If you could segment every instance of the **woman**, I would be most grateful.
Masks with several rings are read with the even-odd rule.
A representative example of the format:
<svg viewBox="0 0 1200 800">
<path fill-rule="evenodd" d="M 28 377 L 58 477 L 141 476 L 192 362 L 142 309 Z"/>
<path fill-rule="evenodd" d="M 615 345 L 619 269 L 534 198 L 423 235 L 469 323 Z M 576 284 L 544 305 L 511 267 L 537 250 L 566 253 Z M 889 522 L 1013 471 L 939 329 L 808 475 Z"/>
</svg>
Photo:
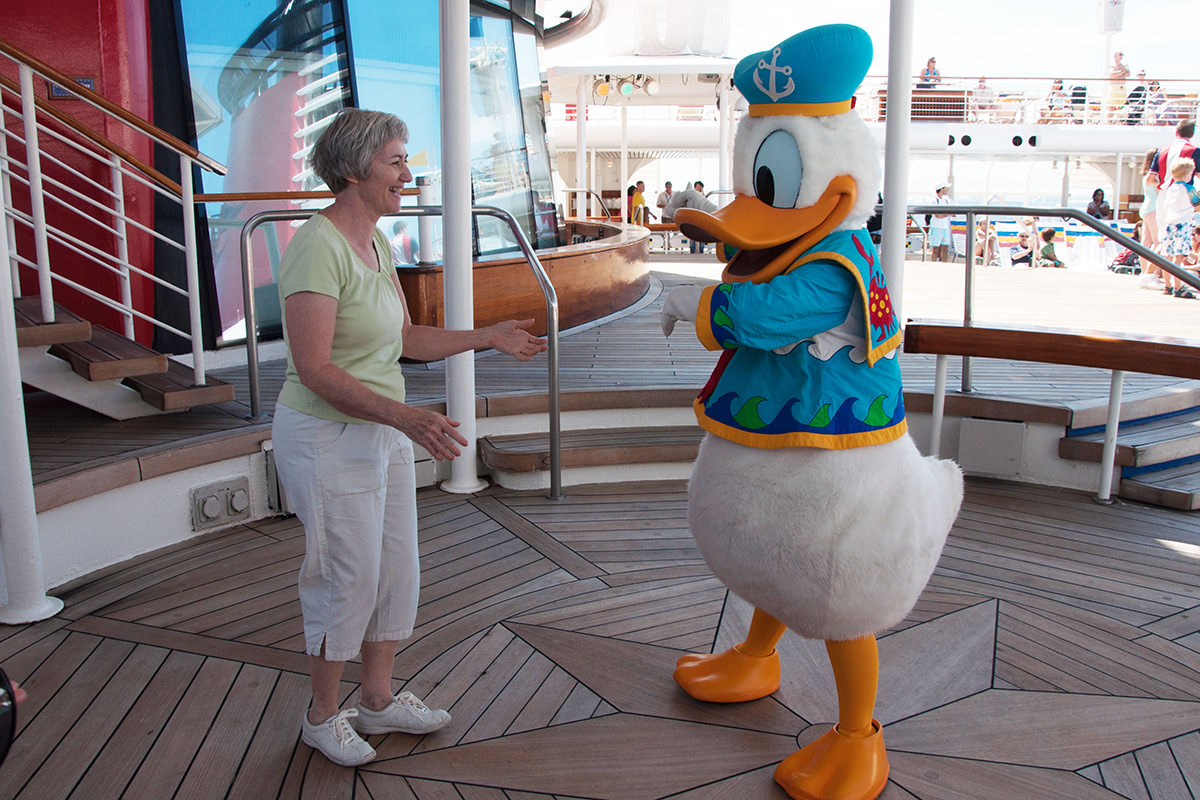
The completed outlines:
<svg viewBox="0 0 1200 800">
<path fill-rule="evenodd" d="M 1153 149 L 1146 153 L 1142 167 L 1142 176 L 1144 197 L 1139 209 L 1139 214 L 1143 223 L 1140 243 L 1152 250 L 1156 250 L 1159 243 L 1159 236 L 1157 216 L 1157 203 L 1159 192 L 1159 176 L 1154 168 L 1159 150 Z M 1143 262 L 1143 274 L 1138 283 L 1142 288 L 1162 288 L 1163 284 L 1160 268 L 1147 260 Z"/>
<path fill-rule="evenodd" d="M 418 444 L 438 460 L 453 460 L 467 442 L 455 429 L 459 423 L 441 414 L 405 404 L 400 356 L 429 361 L 488 346 L 526 361 L 545 349 L 545 341 L 526 332 L 534 320 L 508 321 L 483 329 L 452 331 L 412 324 L 378 219 L 400 209 L 400 189 L 413 178 L 407 164 L 407 126 L 391 114 L 345 108 L 319 138 L 311 158 L 312 168 L 335 195 L 334 201 L 297 230 L 280 265 L 279 284 L 288 354 L 287 377 L 274 414 L 273 443 L 281 483 L 306 530 L 306 554 L 298 578 L 313 701 L 302 723 L 302 740 L 339 765 L 350 766 L 373 760 L 376 751 L 358 734 L 398 732 L 426 734 L 450 722 L 448 712 L 430 709 L 408 692 L 392 697 L 392 667 L 399 641 L 411 635 L 417 607 L 419 575 L 412 443 Z M 361 652 L 362 680 L 357 708 L 338 710 L 338 689 L 345 663 Z"/>
<path fill-rule="evenodd" d="M 1088 215 L 1101 220 L 1110 220 L 1114 217 L 1111 207 L 1105 199 L 1103 189 L 1097 188 L 1093 192 L 1091 201 L 1087 207 L 1086 212 Z"/>
<path fill-rule="evenodd" d="M 940 74 L 936 67 L 936 58 L 930 57 L 927 62 L 925 69 L 920 73 L 916 88 L 934 88 L 941 80 Z"/>
</svg>

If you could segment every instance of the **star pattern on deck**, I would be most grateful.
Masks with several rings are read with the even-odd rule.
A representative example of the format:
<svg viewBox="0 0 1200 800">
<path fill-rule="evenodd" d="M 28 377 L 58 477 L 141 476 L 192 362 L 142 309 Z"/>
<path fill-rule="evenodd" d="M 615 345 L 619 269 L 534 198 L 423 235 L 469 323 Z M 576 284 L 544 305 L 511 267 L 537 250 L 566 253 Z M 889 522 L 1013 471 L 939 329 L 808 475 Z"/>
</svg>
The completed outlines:
<svg viewBox="0 0 1200 800">
<path fill-rule="evenodd" d="M 383 786 L 389 776 L 550 796 L 576 796 L 580 785 L 592 787 L 586 797 L 637 800 L 660 798 L 786 797 L 770 777 L 776 762 L 824 732 L 836 717 L 836 695 L 823 644 L 787 635 L 779 646 L 784 667 L 783 685 L 775 695 L 751 703 L 725 706 L 697 702 L 673 685 L 670 675 L 679 650 L 521 623 L 518 617 L 498 625 L 594 692 L 603 701 L 596 716 L 481 740 L 453 743 L 454 726 L 425 740 L 417 751 L 386 757 L 360 770 L 367 785 Z M 881 681 L 877 716 L 883 721 L 892 775 L 883 797 L 1118 798 L 1126 796 L 1101 786 L 1101 766 L 1106 762 L 1196 731 L 1200 702 L 1117 696 L 1103 698 L 1064 691 L 1032 691 L 995 686 L 994 671 L 1000 601 L 987 600 L 880 637 Z M 750 609 L 730 595 L 718 633 L 718 650 L 744 633 Z M 993 794 L 978 794 L 980 785 L 994 787 Z M 1090 720 L 1087 729 L 1077 727 L 1081 717 Z"/>
</svg>

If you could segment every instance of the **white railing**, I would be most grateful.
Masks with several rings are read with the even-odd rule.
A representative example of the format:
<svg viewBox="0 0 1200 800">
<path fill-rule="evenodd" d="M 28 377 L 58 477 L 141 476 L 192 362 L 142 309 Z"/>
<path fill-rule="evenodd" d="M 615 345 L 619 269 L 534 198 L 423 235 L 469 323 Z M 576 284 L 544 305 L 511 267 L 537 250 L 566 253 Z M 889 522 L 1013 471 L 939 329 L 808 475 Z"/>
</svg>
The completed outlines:
<svg viewBox="0 0 1200 800">
<path fill-rule="evenodd" d="M 18 67 L 19 85 L 0 80 L 0 183 L 14 297 L 21 297 L 21 270 L 36 270 L 43 321 L 55 321 L 55 287 L 67 287 L 120 315 L 124 335 L 133 338 L 136 319 L 190 342 L 195 384 L 205 384 L 200 288 L 196 240 L 193 166 L 224 175 L 225 167 L 9 44 L 0 41 L 0 54 Z M 46 80 L 55 91 L 87 103 L 135 133 L 140 148 L 150 152 L 163 147 L 178 158 L 181 179 L 178 184 L 36 96 L 34 76 Z M 132 291 L 133 280 L 144 281 L 187 299 L 188 325 L 177 327 L 157 318 L 150 308 L 139 308 Z M 183 239 L 169 237 L 155 229 L 152 203 L 135 214 L 125 208 L 125 195 L 130 185 L 179 205 L 183 222 Z M 185 280 L 180 285 L 157 275 L 152 261 L 155 242 L 181 253 L 185 263 Z M 134 236 L 147 246 L 151 263 L 132 263 L 130 241 Z"/>
<path fill-rule="evenodd" d="M 1172 126 L 1183 120 L 1196 118 L 1200 81 L 1193 79 L 1142 80 L 1134 77 L 1120 83 L 1105 78 L 1084 76 L 1020 77 L 987 76 L 981 88 L 978 76 L 948 76 L 926 89 L 916 77 L 912 78 L 912 121 L 950 121 L 989 124 L 1059 124 Z M 627 106 L 629 122 L 717 122 L 717 106 L 712 102 L 702 106 L 659 104 L 644 98 Z M 886 76 L 867 75 L 856 93 L 856 108 L 867 122 L 882 122 L 886 116 Z M 587 108 L 588 121 L 613 121 L 619 119 L 623 102 L 606 102 L 597 98 Z M 573 102 L 553 102 L 548 105 L 551 121 L 574 121 L 579 111 Z"/>
</svg>

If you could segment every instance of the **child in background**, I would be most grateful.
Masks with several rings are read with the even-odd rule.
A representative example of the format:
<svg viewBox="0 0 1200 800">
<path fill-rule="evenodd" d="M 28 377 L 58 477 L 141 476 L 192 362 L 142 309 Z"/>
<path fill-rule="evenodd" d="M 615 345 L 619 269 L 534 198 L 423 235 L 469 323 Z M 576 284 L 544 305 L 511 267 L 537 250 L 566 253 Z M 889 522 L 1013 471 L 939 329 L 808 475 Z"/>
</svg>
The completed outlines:
<svg viewBox="0 0 1200 800">
<path fill-rule="evenodd" d="M 1044 243 L 1040 251 L 1037 266 L 1044 267 L 1064 268 L 1066 264 L 1056 258 L 1055 248 L 1053 243 L 1057 233 L 1055 229 L 1049 227 L 1041 231 L 1041 238 Z"/>
<path fill-rule="evenodd" d="M 1180 157 L 1173 160 L 1168 168 L 1172 181 L 1161 194 L 1158 212 L 1162 229 L 1162 251 L 1177 265 L 1184 266 L 1187 257 L 1192 254 L 1193 203 L 1187 183 L 1192 177 L 1195 165 L 1191 157 Z M 1195 298 L 1195 294 L 1177 277 L 1163 271 L 1164 293 L 1178 297 Z"/>
</svg>

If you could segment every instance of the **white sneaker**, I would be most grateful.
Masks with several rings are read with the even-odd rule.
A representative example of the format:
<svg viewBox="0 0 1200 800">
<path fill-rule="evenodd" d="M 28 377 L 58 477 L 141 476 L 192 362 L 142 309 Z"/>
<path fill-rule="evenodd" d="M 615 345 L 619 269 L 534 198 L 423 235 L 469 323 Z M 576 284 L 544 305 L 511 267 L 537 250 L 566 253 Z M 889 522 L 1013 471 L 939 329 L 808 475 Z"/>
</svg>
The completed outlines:
<svg viewBox="0 0 1200 800">
<path fill-rule="evenodd" d="M 323 754 L 327 759 L 341 766 L 357 766 L 375 760 L 376 752 L 365 740 L 361 738 L 349 721 L 358 715 L 358 710 L 352 708 L 341 711 L 318 725 L 308 722 L 307 711 L 302 721 L 302 733 L 301 738 L 304 743 Z"/>
<path fill-rule="evenodd" d="M 374 711 L 359 705 L 357 721 L 354 726 L 360 733 L 375 734 L 395 732 L 417 734 L 425 734 L 444 728 L 451 720 L 451 715 L 445 710 L 428 708 L 423 702 L 410 692 L 406 691 L 395 696 L 390 704 L 382 710 Z"/>
<path fill-rule="evenodd" d="M 1137 285 L 1140 288 L 1155 289 L 1163 289 L 1163 284 L 1161 279 L 1156 276 L 1145 272 L 1138 280 Z"/>
</svg>

